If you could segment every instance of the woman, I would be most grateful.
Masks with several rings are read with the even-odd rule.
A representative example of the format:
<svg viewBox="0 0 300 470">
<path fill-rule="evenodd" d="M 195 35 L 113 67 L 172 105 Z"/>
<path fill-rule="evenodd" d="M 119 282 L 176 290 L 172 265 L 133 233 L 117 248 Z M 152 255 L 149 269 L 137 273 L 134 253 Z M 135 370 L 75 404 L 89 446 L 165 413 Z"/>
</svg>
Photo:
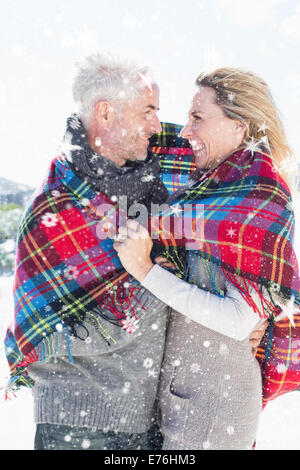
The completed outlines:
<svg viewBox="0 0 300 470">
<path fill-rule="evenodd" d="M 147 232 L 133 221 L 128 223 L 128 239 L 122 243 L 117 240 L 115 246 L 124 268 L 157 297 L 172 307 L 159 393 L 161 412 L 161 428 L 164 439 L 163 449 L 250 449 L 254 443 L 262 404 L 262 385 L 259 365 L 250 352 L 247 338 L 253 327 L 267 317 L 278 320 L 289 315 L 292 321 L 298 320 L 299 282 L 297 262 L 292 246 L 293 216 L 289 187 L 283 170 L 278 170 L 277 165 L 285 164 L 291 152 L 286 142 L 284 131 L 267 85 L 257 75 L 237 69 L 224 68 L 207 75 L 201 74 L 196 81 L 198 89 L 193 99 L 188 122 L 180 134 L 188 140 L 193 150 L 196 168 L 187 185 L 170 198 L 170 210 L 152 223 L 158 228 L 159 240 L 165 247 L 166 267 L 176 267 L 177 276 L 157 264 L 153 265 L 150 256 L 152 242 Z M 272 332 L 280 325 L 288 330 L 288 335 L 281 334 L 280 357 L 273 348 L 268 348 L 268 356 L 260 350 L 263 366 L 264 400 L 299 386 L 297 346 L 299 330 L 286 320 L 284 325 L 272 322 Z M 180 238 L 175 220 L 180 211 L 188 228 Z M 278 347 L 275 336 L 272 344 Z M 163 264 L 165 260 L 161 257 L 158 262 Z"/>
</svg>

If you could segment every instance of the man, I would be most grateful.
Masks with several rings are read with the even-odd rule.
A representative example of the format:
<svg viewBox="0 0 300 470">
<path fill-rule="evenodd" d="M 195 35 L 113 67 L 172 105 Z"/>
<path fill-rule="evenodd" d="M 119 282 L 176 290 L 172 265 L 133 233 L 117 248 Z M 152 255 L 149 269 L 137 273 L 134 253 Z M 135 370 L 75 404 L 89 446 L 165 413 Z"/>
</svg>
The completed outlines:
<svg viewBox="0 0 300 470">
<path fill-rule="evenodd" d="M 160 444 L 152 439 L 155 426 L 155 399 L 164 347 L 168 307 L 159 301 L 124 272 L 113 248 L 111 227 L 116 221 L 116 208 L 122 197 L 126 199 L 125 211 L 135 204 L 144 204 L 148 209 L 152 203 L 160 204 L 166 201 L 168 194 L 158 175 L 160 162 L 148 152 L 149 138 L 162 130 L 157 114 L 159 103 L 159 91 L 146 68 L 114 61 L 108 56 L 98 54 L 87 58 L 80 66 L 74 81 L 74 98 L 79 106 L 79 114 L 68 119 L 67 130 L 60 154 L 51 164 L 47 179 L 33 197 L 27 209 L 19 232 L 15 284 L 16 320 L 14 330 L 8 330 L 6 341 L 7 354 L 12 372 L 12 384 L 34 386 L 35 421 L 37 425 L 35 449 L 158 449 Z"/>
</svg>

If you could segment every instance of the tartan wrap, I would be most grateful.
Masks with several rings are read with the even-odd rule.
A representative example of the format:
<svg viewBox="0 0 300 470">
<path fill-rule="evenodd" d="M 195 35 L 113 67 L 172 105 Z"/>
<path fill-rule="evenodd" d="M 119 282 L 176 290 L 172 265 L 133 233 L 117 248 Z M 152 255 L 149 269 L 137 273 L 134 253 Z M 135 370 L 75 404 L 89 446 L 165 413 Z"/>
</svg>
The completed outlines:
<svg viewBox="0 0 300 470">
<path fill-rule="evenodd" d="M 29 363 L 55 358 L 60 346 L 59 341 L 62 333 L 68 345 L 69 359 L 73 361 L 71 349 L 72 324 L 80 325 L 93 324 L 108 344 L 116 342 L 105 327 L 105 322 L 98 314 L 102 304 L 115 316 L 117 322 L 131 334 L 131 321 L 137 319 L 132 300 L 139 301 L 135 294 L 140 287 L 138 283 L 128 282 L 129 278 L 113 248 L 113 241 L 109 236 L 108 224 L 118 225 L 120 213 L 117 205 L 74 173 L 72 167 L 64 156 L 60 155 L 52 160 L 47 176 L 41 186 L 35 192 L 28 203 L 19 228 L 17 240 L 16 265 L 13 288 L 15 308 L 14 321 L 7 331 L 5 342 L 5 350 L 11 373 L 11 378 L 8 392 L 16 390 L 22 385 L 32 387 L 33 383 L 28 374 Z M 163 123 L 163 131 L 161 135 L 152 137 L 150 144 L 154 154 L 166 161 L 162 180 L 168 180 L 169 168 L 177 166 L 184 155 L 188 154 L 189 160 L 181 176 L 170 179 L 170 187 L 176 189 L 178 184 L 184 184 L 193 168 L 191 161 L 192 155 L 186 141 L 177 137 L 180 127 Z"/>
<path fill-rule="evenodd" d="M 178 247 L 189 246 L 190 258 L 197 256 L 212 263 L 217 269 L 221 269 L 228 281 L 240 290 L 241 294 L 257 313 L 269 319 L 269 326 L 262 342 L 257 351 L 257 358 L 261 366 L 263 381 L 263 404 L 286 392 L 299 389 L 300 381 L 300 284 L 297 259 L 293 248 L 295 219 L 290 192 L 288 187 L 269 156 L 244 150 L 240 150 L 231 155 L 216 168 L 208 172 L 196 183 L 176 198 L 175 194 L 169 210 L 162 212 L 151 224 L 152 233 L 156 233 L 160 243 L 165 245 L 165 254 L 182 272 L 180 276 L 190 282 L 192 275 L 188 266 L 183 266 L 177 252 Z M 162 178 L 167 168 L 172 170 L 165 178 L 169 182 L 176 181 L 176 173 L 181 166 L 188 172 L 190 157 L 188 151 L 186 155 L 182 155 L 178 163 L 175 158 L 170 156 L 162 158 Z M 288 305 L 293 311 L 293 319 L 286 318 L 276 321 L 276 317 L 281 311 L 278 301 Z M 249 288 L 254 288 L 262 300 L 259 308 L 252 300 Z M 169 192 L 178 189 L 185 183 L 178 181 L 176 185 L 169 184 Z M 215 294 L 221 295 L 216 288 Z M 185 223 L 188 229 L 184 231 Z"/>
<path fill-rule="evenodd" d="M 109 238 L 100 243 L 95 234 L 100 221 L 105 222 L 109 216 L 98 215 L 97 208 L 104 201 L 113 206 L 110 215 L 114 216 L 116 207 L 103 195 L 96 193 L 73 173 L 66 163 L 57 158 L 51 163 L 49 175 L 41 187 L 32 197 L 19 230 L 14 286 L 15 304 L 15 321 L 5 337 L 6 352 L 12 375 L 11 384 L 17 388 L 22 384 L 33 386 L 26 372 L 30 362 L 46 361 L 55 356 L 55 341 L 58 345 L 59 330 L 63 332 L 65 339 L 69 342 L 70 332 L 63 320 L 71 316 L 89 313 L 111 289 L 122 287 L 128 278 L 122 267 Z M 198 202 L 206 207 L 205 213 L 212 226 L 218 227 L 224 243 L 227 232 L 236 236 L 236 232 L 231 231 L 228 222 L 236 222 L 242 229 L 244 244 L 249 226 L 251 237 L 247 243 L 252 244 L 256 238 L 251 231 L 260 230 L 261 223 L 269 237 L 267 243 L 269 256 L 265 255 L 268 261 L 274 258 L 273 277 L 267 283 L 286 296 L 293 295 L 299 300 L 298 272 L 297 263 L 293 250 L 294 216 L 287 187 L 276 171 L 272 162 L 268 157 L 243 153 L 234 155 L 207 176 L 192 187 L 197 191 L 179 201 L 173 201 L 174 206 Z M 299 388 L 300 379 L 298 354 L 300 341 L 300 315 L 294 315 L 295 327 L 286 319 L 276 322 L 270 317 L 270 325 L 257 354 L 262 369 L 264 404 L 279 395 Z M 162 122 L 162 133 L 150 138 L 150 148 L 161 160 L 161 178 L 171 195 L 184 186 L 195 168 L 192 151 L 187 141 L 178 136 L 182 126 Z M 219 251 L 232 268 L 226 272 L 234 277 L 235 267 L 230 261 L 238 259 L 238 252 L 244 248 L 236 239 L 230 238 Z M 124 303 L 116 301 L 116 296 L 112 294 L 111 299 L 121 322 L 124 317 Z M 194 252 L 221 265 L 222 261 L 213 250 L 214 257 L 209 250 Z M 105 333 L 105 325 L 101 324 L 98 318 L 90 318 L 107 341 L 115 341 Z M 276 282 L 283 279 L 283 267 L 288 270 L 291 284 Z M 258 239 L 254 250 L 248 249 L 247 256 L 258 255 Z M 234 280 L 248 279 L 252 282 L 255 269 L 248 277 L 237 276 Z M 166 237 L 160 232 L 160 242 L 169 247 Z M 207 241 L 203 246 L 217 249 L 217 244 Z M 240 265 L 237 272 L 246 276 L 245 265 Z M 267 279 L 262 269 L 258 276 L 261 281 Z M 245 285 L 238 284 L 241 294 L 245 296 Z M 149 224 L 157 229 L 157 217 Z M 135 294 L 127 290 L 123 299 Z M 53 224 L 57 215 L 60 221 L 57 227 Z M 271 212 L 265 207 L 276 203 Z M 255 217 L 245 217 L 250 211 Z M 85 205 L 86 200 L 90 201 L 88 209 Z M 97 257 L 92 252 L 97 247 Z M 248 183 L 243 188 L 241 181 Z"/>
<path fill-rule="evenodd" d="M 170 123 L 161 123 L 162 127 L 162 132 L 153 136 L 150 140 L 150 149 L 160 160 L 161 167 L 160 174 L 160 178 L 168 190 L 169 194 L 172 194 L 185 185 L 189 177 L 196 169 L 193 159 L 193 152 L 187 140 L 182 138 L 179 136 L 182 126 Z"/>
<path fill-rule="evenodd" d="M 132 298 L 137 287 L 126 285 L 129 277 L 123 268 L 113 246 L 113 239 L 105 237 L 106 226 L 113 218 L 117 223 L 117 206 L 103 194 L 96 192 L 73 172 L 66 159 L 57 156 L 51 163 L 48 176 L 40 188 L 34 193 L 24 214 L 18 234 L 14 283 L 15 319 L 13 325 L 9 328 L 5 339 L 6 353 L 12 375 L 11 383 L 31 385 L 27 372 L 28 365 L 33 362 L 50 360 L 59 348 L 59 332 L 62 332 L 69 345 L 71 333 L 68 325 L 72 319 L 80 324 L 86 321 L 93 324 L 109 345 L 116 341 L 106 330 L 95 311 L 105 300 L 121 326 L 126 326 Z M 135 316 L 135 312 L 130 311 L 130 316 Z"/>
</svg>

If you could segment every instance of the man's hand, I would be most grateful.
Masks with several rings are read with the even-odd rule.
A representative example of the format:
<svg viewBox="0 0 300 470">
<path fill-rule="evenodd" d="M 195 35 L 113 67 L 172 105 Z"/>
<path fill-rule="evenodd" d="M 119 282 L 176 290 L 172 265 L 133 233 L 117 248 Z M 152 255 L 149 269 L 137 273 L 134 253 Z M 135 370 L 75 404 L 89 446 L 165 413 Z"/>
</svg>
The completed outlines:
<svg viewBox="0 0 300 470">
<path fill-rule="evenodd" d="M 259 327 L 250 333 L 250 336 L 249 341 L 252 349 L 252 353 L 254 357 L 255 356 L 257 351 L 257 349 L 262 339 L 269 324 L 268 320 L 265 320 Z"/>
</svg>

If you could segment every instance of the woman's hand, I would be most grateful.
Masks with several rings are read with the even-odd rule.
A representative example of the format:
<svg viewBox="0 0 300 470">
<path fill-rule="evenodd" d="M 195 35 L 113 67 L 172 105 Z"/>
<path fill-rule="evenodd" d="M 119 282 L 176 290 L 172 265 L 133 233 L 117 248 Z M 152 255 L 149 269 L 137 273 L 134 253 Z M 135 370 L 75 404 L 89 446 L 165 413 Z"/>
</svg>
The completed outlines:
<svg viewBox="0 0 300 470">
<path fill-rule="evenodd" d="M 255 357 L 259 345 L 262 340 L 263 337 L 269 324 L 268 320 L 265 320 L 258 328 L 251 332 L 249 340 L 252 349 L 252 353 L 254 357 Z"/>
<path fill-rule="evenodd" d="M 117 252 L 122 264 L 126 271 L 134 277 L 141 283 L 147 274 L 154 265 L 151 260 L 150 255 L 153 243 L 147 230 L 135 221 L 131 220 L 127 220 L 127 237 L 124 238 L 124 235 L 117 236 L 115 239 L 114 248 Z"/>
</svg>

